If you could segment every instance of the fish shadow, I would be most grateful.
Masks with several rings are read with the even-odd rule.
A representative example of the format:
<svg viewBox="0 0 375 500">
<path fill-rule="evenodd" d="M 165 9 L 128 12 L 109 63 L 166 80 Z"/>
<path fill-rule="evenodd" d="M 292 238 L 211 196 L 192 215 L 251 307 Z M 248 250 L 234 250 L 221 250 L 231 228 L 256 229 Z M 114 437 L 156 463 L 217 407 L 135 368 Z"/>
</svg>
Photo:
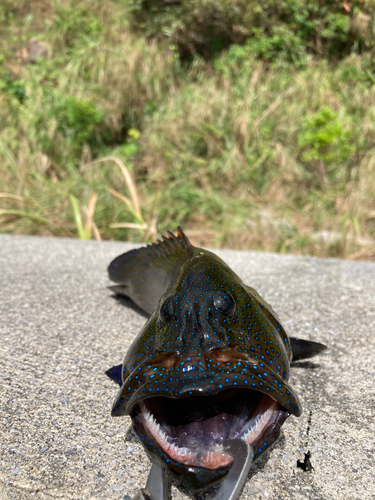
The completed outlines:
<svg viewBox="0 0 375 500">
<path fill-rule="evenodd" d="M 139 307 L 130 299 L 124 296 L 113 293 L 111 293 L 113 294 L 109 297 L 115 300 L 119 303 L 127 308 L 132 309 L 133 311 L 147 319 L 149 318 L 149 315 L 146 313 Z"/>
<path fill-rule="evenodd" d="M 290 368 L 294 368 L 313 369 L 317 369 L 321 367 L 321 365 L 317 363 L 314 363 L 310 361 L 303 361 L 301 362 L 292 362 L 290 366 L 292 367 Z"/>
<path fill-rule="evenodd" d="M 124 439 L 127 445 L 131 443 L 134 444 L 139 443 L 138 439 L 132 427 L 132 424 L 130 424 L 127 431 L 125 436 Z"/>
</svg>

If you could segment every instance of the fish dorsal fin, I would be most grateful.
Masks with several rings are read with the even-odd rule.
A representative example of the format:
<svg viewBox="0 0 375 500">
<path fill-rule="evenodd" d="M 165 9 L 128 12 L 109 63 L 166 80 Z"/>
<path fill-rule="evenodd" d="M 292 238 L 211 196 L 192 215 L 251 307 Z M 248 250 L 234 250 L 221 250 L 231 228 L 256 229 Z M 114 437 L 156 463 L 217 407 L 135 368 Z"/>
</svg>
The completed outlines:
<svg viewBox="0 0 375 500">
<path fill-rule="evenodd" d="M 179 226 L 177 236 L 168 231 L 168 237 L 163 236 L 163 240 L 139 249 L 132 250 L 119 256 L 112 261 L 108 268 L 109 278 L 119 285 L 110 287 L 115 293 L 126 296 L 148 314 L 152 314 L 158 304 L 159 300 L 179 271 L 183 263 L 194 255 L 194 248 Z"/>
</svg>

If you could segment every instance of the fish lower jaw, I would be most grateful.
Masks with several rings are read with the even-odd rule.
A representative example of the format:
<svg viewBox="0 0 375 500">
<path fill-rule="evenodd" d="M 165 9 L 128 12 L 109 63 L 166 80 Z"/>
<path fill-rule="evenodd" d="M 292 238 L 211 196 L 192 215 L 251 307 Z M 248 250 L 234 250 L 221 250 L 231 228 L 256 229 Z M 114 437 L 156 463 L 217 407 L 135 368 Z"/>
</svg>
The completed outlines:
<svg viewBox="0 0 375 500">
<path fill-rule="evenodd" d="M 177 426 L 161 424 L 149 410 L 147 403 L 141 402 L 138 407 L 137 417 L 142 424 L 142 434 L 147 434 L 149 442 L 161 452 L 167 459 L 171 459 L 176 463 L 185 466 L 201 467 L 206 469 L 213 470 L 228 468 L 233 462 L 233 457 L 224 451 L 222 442 L 233 439 L 242 439 L 258 450 L 260 443 L 264 442 L 264 437 L 267 433 L 269 439 L 274 434 L 276 435 L 269 441 L 270 445 L 277 436 L 277 424 L 280 413 L 284 413 L 277 402 L 266 396 L 258 403 L 256 411 L 251 418 L 242 420 L 226 413 L 221 414 L 194 422 Z M 177 437 L 172 435 L 178 433 Z"/>
</svg>

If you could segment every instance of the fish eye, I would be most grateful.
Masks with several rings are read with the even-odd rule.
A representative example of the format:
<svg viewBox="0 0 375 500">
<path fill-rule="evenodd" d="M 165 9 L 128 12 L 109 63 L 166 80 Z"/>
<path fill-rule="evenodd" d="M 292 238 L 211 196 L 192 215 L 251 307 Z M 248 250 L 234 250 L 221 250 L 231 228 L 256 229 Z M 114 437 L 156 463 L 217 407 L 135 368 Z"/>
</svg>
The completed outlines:
<svg viewBox="0 0 375 500">
<path fill-rule="evenodd" d="M 236 309 L 236 305 L 234 300 L 231 295 L 227 292 L 224 295 L 216 297 L 213 302 L 213 306 L 221 312 L 229 317 L 232 317 L 235 313 Z"/>
</svg>

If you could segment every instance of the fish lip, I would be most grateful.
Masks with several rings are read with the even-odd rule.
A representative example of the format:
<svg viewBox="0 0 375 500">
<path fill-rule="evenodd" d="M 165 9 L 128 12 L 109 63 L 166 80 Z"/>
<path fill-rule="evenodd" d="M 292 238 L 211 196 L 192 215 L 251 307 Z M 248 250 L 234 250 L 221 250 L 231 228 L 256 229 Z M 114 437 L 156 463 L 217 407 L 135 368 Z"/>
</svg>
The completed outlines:
<svg viewBox="0 0 375 500">
<path fill-rule="evenodd" d="M 134 389 L 133 384 L 135 371 L 125 380 L 113 404 L 112 411 L 112 416 L 130 415 L 138 403 L 154 396 L 163 396 L 175 399 L 196 396 L 213 395 L 222 390 L 229 388 L 250 389 L 259 391 L 271 397 L 290 413 L 298 417 L 302 414 L 302 407 L 294 390 L 282 376 L 272 371 L 271 367 L 265 367 L 260 360 L 251 359 L 242 361 L 244 368 L 242 372 L 229 373 L 223 372 L 217 373 L 207 369 L 191 370 L 182 371 L 180 367 L 172 367 L 164 371 L 163 377 L 159 377 L 158 384 L 151 378 Z M 173 385 L 167 384 L 163 385 L 164 381 L 181 379 L 181 383 Z M 188 381 L 192 373 L 197 379 L 194 386 Z M 221 376 L 220 383 L 216 381 Z"/>
<path fill-rule="evenodd" d="M 252 418 L 255 422 L 251 431 L 248 421 L 239 429 L 231 427 L 227 429 L 227 434 L 222 434 L 216 430 L 216 436 L 209 444 L 199 445 L 193 435 L 187 446 L 181 446 L 181 440 L 173 438 L 169 425 L 164 425 L 163 421 L 166 412 L 161 409 L 153 413 L 151 403 L 156 402 L 161 405 L 169 398 L 157 397 L 142 401 L 135 407 L 132 413 L 133 427 L 142 443 L 146 448 L 152 448 L 157 457 L 164 457 L 164 461 L 169 465 L 182 469 L 192 467 L 222 472 L 230 467 L 234 458 L 223 450 L 222 442 L 235 439 L 244 439 L 255 448 L 255 457 L 262 452 L 267 439 L 269 445 L 273 443 L 280 433 L 281 425 L 290 414 L 277 402 L 267 395 L 256 390 L 220 390 L 213 398 L 218 397 L 223 393 L 237 392 L 242 398 L 242 393 L 247 393 L 246 397 L 257 392 L 257 402 L 253 409 Z M 209 427 L 210 423 L 221 419 L 223 414 L 212 417 L 191 422 L 181 427 L 184 434 L 202 425 L 206 430 L 198 434 L 198 438 L 204 434 L 211 438 Z M 201 398 L 195 398 L 195 404 Z M 229 418 L 224 415 L 224 420 Z"/>
</svg>

